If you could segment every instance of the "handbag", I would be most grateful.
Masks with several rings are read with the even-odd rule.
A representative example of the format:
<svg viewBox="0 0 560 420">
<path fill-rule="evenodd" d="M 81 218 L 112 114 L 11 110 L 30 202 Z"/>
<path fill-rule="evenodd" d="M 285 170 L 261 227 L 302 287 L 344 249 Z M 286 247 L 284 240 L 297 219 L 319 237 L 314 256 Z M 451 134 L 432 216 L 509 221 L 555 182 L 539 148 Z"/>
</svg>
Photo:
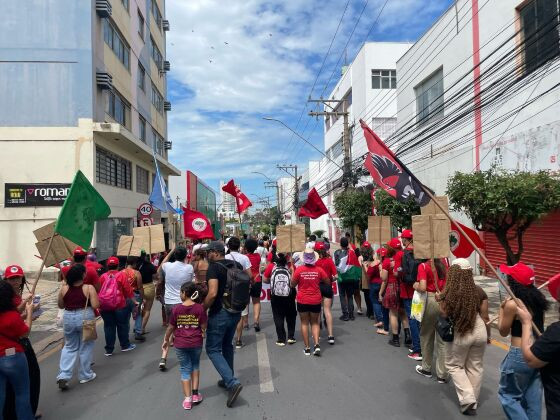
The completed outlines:
<svg viewBox="0 0 560 420">
<path fill-rule="evenodd" d="M 440 315 L 436 323 L 436 330 L 439 335 L 444 342 L 453 342 L 454 338 L 454 327 L 453 320 L 448 317 L 444 317 Z"/>
<path fill-rule="evenodd" d="M 86 320 L 85 317 L 86 312 L 89 301 L 89 292 L 86 301 L 83 313 L 82 330 L 82 341 L 86 342 L 89 341 L 93 341 L 97 339 L 96 323 L 96 319 Z"/>
<path fill-rule="evenodd" d="M 421 323 L 425 311 L 427 298 L 427 292 L 420 292 L 415 289 L 413 296 L 411 306 L 411 317 Z"/>
</svg>

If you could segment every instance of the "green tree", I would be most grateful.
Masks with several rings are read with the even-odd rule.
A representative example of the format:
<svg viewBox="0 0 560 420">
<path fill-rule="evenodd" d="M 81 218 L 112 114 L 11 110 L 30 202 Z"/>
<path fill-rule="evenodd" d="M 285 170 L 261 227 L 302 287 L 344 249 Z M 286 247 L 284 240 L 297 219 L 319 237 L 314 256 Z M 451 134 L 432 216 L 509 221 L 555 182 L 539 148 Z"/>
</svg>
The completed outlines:
<svg viewBox="0 0 560 420">
<path fill-rule="evenodd" d="M 378 215 L 390 216 L 392 224 L 399 229 L 411 228 L 412 225 L 411 220 L 412 216 L 420 214 L 420 207 L 412 197 L 405 203 L 400 202 L 390 195 L 384 190 L 378 189 L 375 193 L 375 205 Z"/>
<path fill-rule="evenodd" d="M 367 229 L 368 221 L 368 217 L 371 213 L 372 203 L 370 195 L 368 192 L 364 192 L 357 190 L 349 189 L 340 193 L 335 197 L 334 202 L 335 209 L 342 222 L 342 226 L 351 230 L 353 237 L 354 235 L 354 226 L 358 226 L 362 232 Z"/>
<path fill-rule="evenodd" d="M 523 244 L 523 236 L 525 232 L 534 221 L 553 210 L 560 208 L 560 179 L 546 171 L 533 172 L 506 171 L 493 168 L 489 170 L 466 174 L 457 172 L 453 177 L 448 180 L 447 193 L 453 210 L 465 212 L 473 222 L 477 229 L 494 233 L 506 252 L 508 264 L 512 265 L 520 260 L 524 249 Z M 510 240 L 516 240 L 518 252 L 514 252 L 510 244 Z"/>
<path fill-rule="evenodd" d="M 323 236 L 325 232 L 324 230 L 321 229 L 313 231 L 313 234 L 316 235 L 317 239 L 318 238 L 324 237 Z"/>
</svg>

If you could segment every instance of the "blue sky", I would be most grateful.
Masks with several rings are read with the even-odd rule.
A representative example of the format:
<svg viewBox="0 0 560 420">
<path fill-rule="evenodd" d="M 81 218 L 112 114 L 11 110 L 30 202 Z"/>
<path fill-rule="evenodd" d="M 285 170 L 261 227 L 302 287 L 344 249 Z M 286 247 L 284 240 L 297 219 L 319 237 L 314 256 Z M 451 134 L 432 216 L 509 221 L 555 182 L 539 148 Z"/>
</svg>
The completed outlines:
<svg viewBox="0 0 560 420">
<path fill-rule="evenodd" d="M 168 93 L 173 109 L 168 115 L 169 138 L 174 144 L 169 160 L 182 170 L 190 169 L 218 192 L 220 180 L 234 179 L 252 200 L 257 196 L 273 196 L 273 190 L 264 190 L 265 177 L 250 172 L 261 171 L 273 180 L 283 175 L 275 164 L 297 164 L 305 169 L 309 160 L 320 158 L 320 154 L 277 123 L 262 120 L 262 116 L 270 116 L 284 121 L 323 151 L 323 125 L 306 115 L 312 105 L 306 103 L 308 96 L 327 95 L 338 80 L 345 55 L 350 63 L 364 41 L 416 41 L 454 1 L 450 0 L 350 0 L 346 9 L 347 0 L 209 0 L 167 1 L 166 15 L 171 24 L 167 42 L 167 55 L 173 69 L 169 75 Z M 321 65 L 344 12 L 340 27 L 321 71 Z M 305 114 L 299 119 L 305 105 Z"/>
</svg>

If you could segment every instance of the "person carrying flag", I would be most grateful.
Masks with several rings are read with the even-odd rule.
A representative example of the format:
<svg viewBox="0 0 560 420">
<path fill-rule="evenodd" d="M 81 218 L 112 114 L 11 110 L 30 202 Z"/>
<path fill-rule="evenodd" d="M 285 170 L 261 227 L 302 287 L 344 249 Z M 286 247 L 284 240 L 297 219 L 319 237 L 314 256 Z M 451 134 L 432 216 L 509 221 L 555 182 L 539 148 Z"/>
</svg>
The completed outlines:
<svg viewBox="0 0 560 420">
<path fill-rule="evenodd" d="M 354 251 L 349 246 L 348 238 L 344 237 L 340 239 L 341 249 L 337 250 L 334 255 L 335 263 L 339 276 L 339 284 L 338 282 L 340 300 L 343 314 L 340 318 L 342 321 L 354 320 L 354 307 L 353 300 L 355 285 L 358 284 L 361 278 L 361 268 L 357 257 Z"/>
</svg>

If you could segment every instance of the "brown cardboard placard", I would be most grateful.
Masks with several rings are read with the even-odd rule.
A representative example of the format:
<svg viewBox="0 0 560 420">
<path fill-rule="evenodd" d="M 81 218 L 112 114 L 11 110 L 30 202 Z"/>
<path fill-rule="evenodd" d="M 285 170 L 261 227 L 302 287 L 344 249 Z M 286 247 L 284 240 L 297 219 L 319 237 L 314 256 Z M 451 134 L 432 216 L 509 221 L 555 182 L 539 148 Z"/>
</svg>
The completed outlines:
<svg viewBox="0 0 560 420">
<path fill-rule="evenodd" d="M 137 239 L 133 236 L 121 235 L 119 239 L 118 249 L 116 256 L 135 256 L 137 257 L 141 255 L 141 253 L 143 242 Z"/>
<path fill-rule="evenodd" d="M 38 241 L 49 240 L 52 235 L 53 235 L 56 222 L 55 220 L 54 222 L 50 223 L 35 230 L 33 232 L 37 240 Z"/>
<path fill-rule="evenodd" d="M 49 267 L 68 259 L 72 258 L 73 251 L 78 245 L 54 232 L 55 222 L 52 222 L 38 229 L 33 232 L 37 239 L 36 247 L 41 257 L 45 260 L 45 255 L 47 250 L 49 241 L 52 235 L 54 235 L 50 251 L 45 261 L 45 266 Z"/>
<path fill-rule="evenodd" d="M 412 228 L 414 240 L 414 258 L 419 259 L 446 258 L 450 256 L 450 245 L 449 241 L 450 227 L 449 219 L 444 214 L 434 214 L 432 215 L 420 215 L 412 216 Z"/>
<path fill-rule="evenodd" d="M 134 227 L 133 230 L 134 242 L 136 243 L 137 239 L 141 250 L 143 249 L 146 253 L 150 254 L 157 253 L 165 251 L 165 244 L 163 228 L 162 223 L 157 225 L 138 227 Z"/>
<path fill-rule="evenodd" d="M 389 216 L 368 216 L 368 242 L 372 243 L 376 243 L 382 245 L 388 242 L 391 238 L 391 220 Z"/>
<path fill-rule="evenodd" d="M 444 214 L 438 206 L 431 199 L 425 206 L 421 207 L 421 215 L 438 214 Z M 438 203 L 449 213 L 449 201 L 447 196 L 436 196 L 435 198 Z"/>
<path fill-rule="evenodd" d="M 304 250 L 306 241 L 305 228 L 305 224 L 292 224 L 288 225 L 277 226 L 276 237 L 277 235 L 277 252 L 287 253 L 288 252 L 292 253 Z"/>
</svg>

